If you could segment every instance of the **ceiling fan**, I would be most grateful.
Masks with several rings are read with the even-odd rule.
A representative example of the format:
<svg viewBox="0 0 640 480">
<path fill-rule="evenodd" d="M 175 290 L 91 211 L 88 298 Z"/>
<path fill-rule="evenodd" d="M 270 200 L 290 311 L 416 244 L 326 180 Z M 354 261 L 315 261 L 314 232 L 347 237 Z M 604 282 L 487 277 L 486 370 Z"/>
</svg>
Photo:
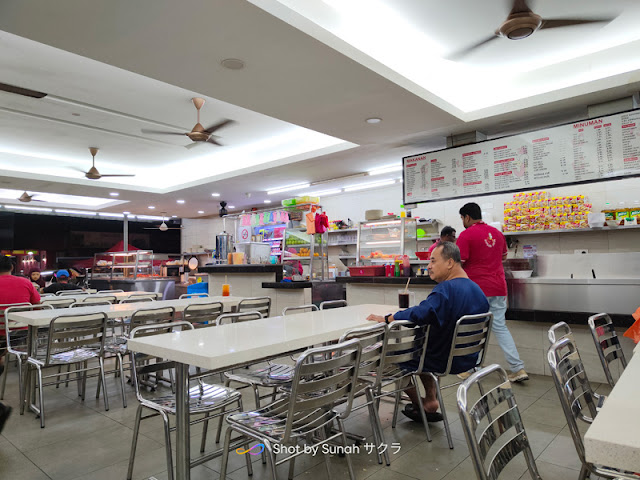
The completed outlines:
<svg viewBox="0 0 640 480">
<path fill-rule="evenodd" d="M 514 0 L 511 10 L 507 18 L 493 34 L 477 43 L 448 55 L 446 58 L 453 60 L 460 59 L 478 48 L 494 40 L 501 38 L 512 40 L 518 40 L 526 38 L 540 30 L 567 27 L 579 25 L 599 23 L 609 23 L 617 17 L 597 18 L 564 18 L 544 19 L 540 16 L 534 13 L 529 7 L 526 0 Z"/>
<path fill-rule="evenodd" d="M 94 147 L 89 147 L 89 150 L 92 156 L 92 167 L 86 172 L 80 169 L 75 169 L 80 171 L 84 174 L 87 179 L 95 180 L 99 180 L 103 177 L 132 177 L 136 175 L 132 174 L 101 174 L 95 166 L 95 157 L 99 150 L 98 148 Z"/>
<path fill-rule="evenodd" d="M 200 111 L 205 102 L 204 98 L 194 97 L 192 101 L 197 111 L 197 123 L 190 132 L 182 133 L 167 131 L 163 131 L 142 129 L 141 131 L 146 134 L 180 135 L 187 135 L 194 143 L 188 145 L 184 148 L 192 148 L 198 145 L 198 144 L 207 142 L 219 146 L 223 146 L 215 138 L 214 132 L 230 124 L 235 123 L 233 120 L 225 119 L 205 129 L 200 122 Z"/>
<path fill-rule="evenodd" d="M 35 201 L 44 202 L 44 200 L 39 200 L 32 197 L 35 197 L 35 194 L 31 195 L 29 195 L 26 191 L 17 199 L 21 202 L 28 203 L 32 201 Z"/>
<path fill-rule="evenodd" d="M 162 216 L 162 222 L 160 225 L 153 227 L 146 227 L 143 229 L 150 230 L 159 230 L 163 232 L 169 230 L 181 230 L 183 226 L 177 227 L 168 227 L 165 221 L 166 212 L 161 212 Z"/>
</svg>

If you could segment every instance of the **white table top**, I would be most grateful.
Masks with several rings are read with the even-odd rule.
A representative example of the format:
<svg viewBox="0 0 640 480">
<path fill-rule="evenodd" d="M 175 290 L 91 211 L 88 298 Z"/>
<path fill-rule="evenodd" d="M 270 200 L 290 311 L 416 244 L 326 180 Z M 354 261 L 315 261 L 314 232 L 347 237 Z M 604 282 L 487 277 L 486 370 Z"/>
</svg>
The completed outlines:
<svg viewBox="0 0 640 480">
<path fill-rule="evenodd" d="M 137 310 L 161 308 L 170 306 L 175 308 L 176 312 L 182 312 L 189 305 L 216 302 L 222 302 L 225 307 L 229 308 L 237 306 L 244 297 L 232 296 L 214 296 L 216 297 L 195 298 L 171 300 L 161 300 L 150 302 L 127 303 L 108 305 L 101 305 L 59 309 L 30 311 L 10 313 L 9 319 L 23 325 L 37 326 L 38 327 L 47 326 L 53 318 L 63 315 L 76 315 L 100 312 L 105 312 L 109 318 L 114 318 L 131 316 Z"/>
<path fill-rule="evenodd" d="M 397 307 L 386 305 L 367 304 L 263 319 L 194 330 L 152 336 L 129 340 L 128 345 L 130 350 L 153 355 L 186 364 L 212 370 L 221 369 L 246 362 L 271 357 L 337 339 L 347 330 L 373 324 L 365 319 L 371 313 L 383 315 L 397 311 Z"/>
<path fill-rule="evenodd" d="M 162 298 L 162 293 L 149 292 L 135 291 L 130 291 L 128 292 L 118 292 L 108 293 L 110 292 L 83 294 L 71 294 L 59 296 L 55 295 L 42 297 L 42 300 L 59 299 L 61 298 L 66 299 L 72 298 L 79 302 L 86 298 L 109 297 L 113 297 L 115 296 L 117 300 L 128 298 L 132 295 L 137 295 L 141 296 L 145 294 L 152 295 L 160 295 Z"/>
<path fill-rule="evenodd" d="M 626 368 L 591 425 L 587 431 L 584 438 L 586 457 L 588 461 L 597 464 L 634 472 L 640 472 L 640 407 L 639 403 L 640 393 L 640 355 L 634 354 Z"/>
</svg>

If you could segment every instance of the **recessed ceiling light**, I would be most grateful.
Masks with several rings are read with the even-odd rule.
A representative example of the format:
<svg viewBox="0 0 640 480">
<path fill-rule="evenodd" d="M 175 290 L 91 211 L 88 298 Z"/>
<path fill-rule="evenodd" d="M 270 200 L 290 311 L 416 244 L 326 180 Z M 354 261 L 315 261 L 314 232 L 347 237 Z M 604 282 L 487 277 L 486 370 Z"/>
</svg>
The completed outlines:
<svg viewBox="0 0 640 480">
<path fill-rule="evenodd" d="M 264 200 L 265 205 L 266 204 L 270 204 L 271 202 L 271 200 Z"/>
<path fill-rule="evenodd" d="M 120 195 L 119 194 L 118 192 L 110 192 L 110 196 L 116 197 Z"/>
<path fill-rule="evenodd" d="M 211 195 L 214 197 L 219 197 L 220 195 L 220 193 L 212 193 Z"/>
<path fill-rule="evenodd" d="M 204 211 L 200 211 L 202 210 L 198 211 L 198 214 L 204 214 Z"/>
<path fill-rule="evenodd" d="M 239 70 L 243 69 L 245 65 L 244 61 L 243 61 L 239 59 L 229 58 L 221 61 L 221 65 L 226 68 L 228 69 L 235 70 Z"/>
<path fill-rule="evenodd" d="M 381 118 L 374 117 L 366 119 L 366 122 L 370 124 L 376 124 L 381 122 L 382 120 Z"/>
<path fill-rule="evenodd" d="M 182 204 L 186 203 L 185 202 L 185 200 L 181 199 L 177 200 L 177 203 Z"/>
<path fill-rule="evenodd" d="M 231 209 L 235 209 L 236 207 L 232 205 L 229 205 L 228 208 Z"/>
<path fill-rule="evenodd" d="M 132 213 L 128 211 L 123 211 L 125 212 L 121 212 L 126 215 L 128 215 Z"/>
<path fill-rule="evenodd" d="M 153 210 L 153 209 L 157 208 L 154 206 L 148 206 L 148 208 Z"/>
<path fill-rule="evenodd" d="M 177 215 L 172 215 L 171 218 L 177 218 Z"/>
</svg>

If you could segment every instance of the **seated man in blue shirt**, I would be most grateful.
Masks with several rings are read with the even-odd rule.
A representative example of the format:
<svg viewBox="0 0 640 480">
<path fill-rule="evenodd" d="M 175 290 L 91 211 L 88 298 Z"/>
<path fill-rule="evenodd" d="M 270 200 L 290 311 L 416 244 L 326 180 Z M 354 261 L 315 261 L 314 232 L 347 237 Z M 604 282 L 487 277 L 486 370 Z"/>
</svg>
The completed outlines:
<svg viewBox="0 0 640 480">
<path fill-rule="evenodd" d="M 468 278 L 461 265 L 460 252 L 457 246 L 450 242 L 443 242 L 433 250 L 428 268 L 430 278 L 439 283 L 428 297 L 418 305 L 385 317 L 374 315 L 369 315 L 368 320 L 388 323 L 395 320 L 408 320 L 419 325 L 430 325 L 430 329 L 423 370 L 440 373 L 445 372 L 456 323 L 459 318 L 465 315 L 487 313 L 490 305 L 480 287 Z M 435 382 L 428 374 L 419 375 L 426 390 L 426 397 L 421 399 L 415 387 L 411 386 L 406 391 L 413 403 L 402 412 L 414 421 L 422 422 L 418 409 L 421 404 L 427 414 L 427 420 L 433 422 L 442 421 L 442 415 L 437 412 L 439 405 L 437 399 Z M 454 359 L 450 373 L 465 372 L 475 367 L 478 353 Z M 414 370 L 418 367 L 416 360 L 416 365 L 406 365 Z"/>
</svg>

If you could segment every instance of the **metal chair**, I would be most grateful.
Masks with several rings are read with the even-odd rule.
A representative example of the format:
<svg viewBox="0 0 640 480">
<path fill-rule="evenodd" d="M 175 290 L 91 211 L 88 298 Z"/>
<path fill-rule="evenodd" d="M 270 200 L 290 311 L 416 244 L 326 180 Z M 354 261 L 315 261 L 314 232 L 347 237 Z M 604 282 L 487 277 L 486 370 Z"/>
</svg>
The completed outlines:
<svg viewBox="0 0 640 480">
<path fill-rule="evenodd" d="M 345 300 L 332 300 L 330 301 L 324 301 L 320 303 L 320 310 L 330 309 L 344 307 L 348 306 L 347 301 Z"/>
<path fill-rule="evenodd" d="M 142 386 L 150 382 L 142 380 L 150 376 L 156 376 L 163 371 L 175 369 L 175 362 L 131 351 L 130 360 L 132 367 L 132 380 L 139 403 L 137 408 L 127 476 L 127 480 L 132 478 L 139 431 L 141 421 L 156 416 L 161 416 L 164 426 L 168 479 L 173 480 L 173 464 L 170 432 L 176 428 L 170 426 L 169 415 L 176 415 L 176 394 L 148 397 L 144 394 L 145 390 Z M 205 383 L 198 377 L 189 391 L 189 412 L 191 416 L 205 417 L 190 420 L 191 425 L 204 422 L 200 452 L 204 452 L 206 441 L 207 425 L 210 420 L 222 417 L 225 413 L 242 412 L 242 397 L 238 391 L 218 385 Z M 186 321 L 140 326 L 130 331 L 130 338 L 169 333 L 173 331 L 193 330 L 193 325 Z M 191 461 L 191 469 L 223 453 L 219 450 Z M 245 450 L 250 445 L 242 438 L 234 447 L 244 446 Z M 248 472 L 252 473 L 250 456 L 246 455 Z M 150 415 L 142 416 L 144 409 L 153 411 Z"/>
<path fill-rule="evenodd" d="M 83 290 L 79 288 L 78 289 L 66 290 L 60 290 L 55 293 L 56 296 L 79 295 L 89 295 L 89 292 Z"/>
<path fill-rule="evenodd" d="M 41 299 L 41 304 L 45 305 L 51 305 L 54 309 L 69 308 L 73 303 L 77 303 L 75 298 L 65 298 L 56 296 L 56 297 L 47 298 Z"/>
<path fill-rule="evenodd" d="M 81 299 L 77 302 L 83 306 L 95 305 L 114 304 L 118 301 L 116 296 L 99 295 L 91 295 Z"/>
<path fill-rule="evenodd" d="M 136 292 L 131 292 L 129 298 L 136 297 L 149 297 L 155 300 L 156 300 L 162 297 L 161 293 L 157 292 L 139 291 L 134 291 Z"/>
<path fill-rule="evenodd" d="M 453 363 L 456 358 L 465 357 L 469 355 L 477 354 L 478 356 L 474 370 L 482 368 L 487 348 L 489 344 L 489 338 L 493 317 L 492 313 L 488 312 L 483 314 L 467 315 L 460 318 L 456 323 L 446 368 L 443 372 L 422 372 L 429 375 L 435 380 L 437 396 L 439 402 L 448 442 L 450 449 L 453 449 L 453 443 L 441 390 L 444 388 L 449 388 L 459 384 L 459 382 L 442 387 L 438 378 L 451 374 Z"/>
<path fill-rule="evenodd" d="M 615 384 L 610 365 L 618 359 L 624 370 L 627 365 L 626 359 L 611 319 L 605 312 L 589 317 L 588 322 L 589 328 L 591 332 L 607 381 L 612 388 Z"/>
<path fill-rule="evenodd" d="M 190 298 L 208 298 L 210 294 L 206 293 L 187 293 L 179 296 L 179 299 Z"/>
<path fill-rule="evenodd" d="M 120 289 L 115 289 L 111 290 L 99 290 L 95 293 L 100 294 L 104 293 L 107 294 L 120 293 L 124 293 L 124 290 Z"/>
<path fill-rule="evenodd" d="M 510 382 L 506 373 L 499 365 L 494 364 L 475 372 L 461 383 L 457 392 L 457 401 L 461 422 L 478 480 L 497 480 L 500 474 L 509 462 L 523 451 L 529 473 L 533 480 L 541 480 Z M 479 399 L 472 398 L 471 388 L 478 387 L 480 394 Z"/>
<path fill-rule="evenodd" d="M 12 321 L 10 318 L 11 313 L 18 312 L 40 310 L 50 310 L 54 308 L 50 305 L 12 304 L 0 305 L 0 330 L 4 331 L 5 335 L 7 354 L 7 359 L 2 377 L 2 384 L 0 394 L 0 400 L 4 399 L 7 378 L 9 367 L 9 363 L 8 359 L 9 355 L 13 355 L 17 363 L 19 392 L 21 403 L 23 400 L 23 363 L 28 359 L 28 337 L 24 326 Z M 16 333 L 13 341 L 10 337 Z M 16 332 L 23 332 L 23 335 Z"/>
<path fill-rule="evenodd" d="M 147 296 L 135 295 L 137 296 L 130 296 L 129 298 L 125 298 L 118 301 L 118 303 L 123 304 L 134 303 L 147 302 L 151 302 L 155 301 L 155 297 Z"/>
<path fill-rule="evenodd" d="M 573 339 L 571 329 L 566 322 L 558 322 L 551 327 L 548 331 L 548 337 L 550 344 L 554 344 L 557 341 L 567 336 L 571 336 Z"/>
<path fill-rule="evenodd" d="M 245 298 L 239 302 L 237 309 L 237 313 L 241 313 L 249 311 L 257 311 L 261 313 L 264 318 L 270 317 L 271 301 L 271 297 L 253 297 L 251 298 Z"/>
<path fill-rule="evenodd" d="M 299 313 L 303 313 L 309 311 L 311 312 L 319 310 L 317 306 L 313 304 L 308 304 L 310 305 L 293 306 L 289 307 L 285 307 L 282 311 L 282 316 L 285 316 L 289 314 Z"/>
<path fill-rule="evenodd" d="M 57 378 L 67 374 L 58 372 L 48 375 L 43 375 L 43 370 L 52 367 L 59 367 L 63 365 L 75 365 L 75 372 L 78 377 L 79 387 L 81 382 L 80 396 L 85 399 L 87 371 L 99 368 L 100 382 L 104 390 L 103 397 L 105 410 L 109 410 L 103 359 L 107 317 L 104 312 L 76 315 L 61 315 L 51 320 L 49 328 L 47 346 L 44 355 L 28 356 L 27 363 L 36 369 L 38 377 L 37 387 L 39 394 L 39 408 L 36 409 L 40 416 L 41 427 L 45 428 L 44 387 L 61 383 L 66 380 L 57 380 L 45 384 L 44 380 L 50 378 Z M 98 366 L 89 366 L 88 361 L 98 359 Z M 30 384 L 31 368 L 27 374 L 26 385 Z M 98 344 L 98 350 L 87 347 Z M 82 380 L 79 379 L 82 372 Z"/>
<path fill-rule="evenodd" d="M 217 325 L 216 321 L 223 311 L 223 304 L 220 302 L 211 302 L 213 303 L 196 304 L 188 305 L 183 312 L 183 319 L 191 323 L 196 328 L 212 326 Z"/>
<path fill-rule="evenodd" d="M 234 323 L 248 321 L 256 320 L 264 318 L 262 314 L 258 311 L 247 311 L 243 313 L 226 313 L 219 316 L 216 320 L 216 325 L 222 325 L 228 323 Z"/>
<path fill-rule="evenodd" d="M 577 422 L 578 418 L 590 425 L 597 414 L 597 408 L 593 391 L 587 376 L 580 356 L 573 339 L 569 337 L 565 337 L 554 343 L 549 349 L 547 357 L 556 388 L 568 425 L 576 450 L 582 464 L 579 480 L 583 480 L 592 473 L 596 475 L 610 479 L 622 478 L 627 479 L 638 479 L 635 474 L 604 466 L 598 466 L 586 461 L 584 444 Z"/>
<path fill-rule="evenodd" d="M 220 478 L 226 478 L 228 459 L 232 432 L 237 432 L 264 445 L 273 479 L 277 480 L 276 466 L 289 461 L 289 479 L 293 478 L 296 453 L 276 461 L 274 450 L 275 445 L 289 446 L 305 440 L 313 445 L 323 445 L 336 440 L 346 449 L 346 438 L 343 420 L 350 414 L 357 382 L 362 348 L 358 340 L 353 340 L 325 347 L 309 349 L 298 358 L 295 368 L 290 395 L 254 411 L 237 413 L 226 417 L 228 427 L 225 436 L 220 474 Z M 351 458 L 347 453 L 346 458 L 350 479 L 355 479 Z M 330 469 L 330 459 L 324 455 L 328 478 L 333 478 Z M 336 404 L 343 401 L 344 411 L 339 414 L 335 409 Z M 334 433 L 329 430 L 336 421 L 338 426 L 338 432 Z M 319 357 L 327 359 L 319 361 L 314 359 Z"/>
</svg>

